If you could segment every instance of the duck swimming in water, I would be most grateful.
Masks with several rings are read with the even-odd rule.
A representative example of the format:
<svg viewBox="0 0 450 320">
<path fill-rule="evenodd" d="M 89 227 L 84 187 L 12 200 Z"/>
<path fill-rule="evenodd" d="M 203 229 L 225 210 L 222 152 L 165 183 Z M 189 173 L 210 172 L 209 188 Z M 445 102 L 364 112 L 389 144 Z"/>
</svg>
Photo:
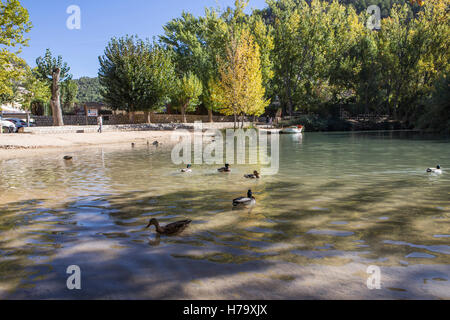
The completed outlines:
<svg viewBox="0 0 450 320">
<path fill-rule="evenodd" d="M 436 165 L 438 166 L 435 168 L 428 168 L 427 171 L 429 173 L 442 174 L 442 171 L 440 165 Z"/>
<path fill-rule="evenodd" d="M 181 170 L 181 172 L 186 173 L 191 173 L 192 171 L 191 167 L 193 166 L 190 164 L 189 165 L 188 163 L 187 168 Z"/>
<path fill-rule="evenodd" d="M 229 164 L 225 164 L 225 167 L 219 168 L 218 171 L 221 172 L 231 172 L 231 169 Z"/>
<path fill-rule="evenodd" d="M 67 161 L 71 160 L 74 158 L 71 156 L 64 156 L 64 158 L 63 159 Z"/>
<path fill-rule="evenodd" d="M 255 170 L 253 173 L 254 174 L 248 174 L 244 175 L 245 178 L 250 179 L 259 179 L 260 177 L 260 173 L 259 175 L 258 171 Z"/>
<path fill-rule="evenodd" d="M 154 218 L 150 220 L 150 221 L 146 228 L 147 229 L 151 227 L 153 224 L 156 228 L 156 232 L 160 235 L 172 235 L 180 233 L 185 230 L 188 225 L 191 224 L 192 220 L 188 220 L 180 221 L 173 223 L 167 225 L 163 227 L 161 227 L 157 219 Z"/>
<path fill-rule="evenodd" d="M 237 198 L 233 200 L 233 205 L 234 207 L 247 206 L 252 206 L 256 204 L 256 200 L 254 196 L 253 195 L 251 190 L 248 190 L 247 197 L 243 197 Z"/>
</svg>

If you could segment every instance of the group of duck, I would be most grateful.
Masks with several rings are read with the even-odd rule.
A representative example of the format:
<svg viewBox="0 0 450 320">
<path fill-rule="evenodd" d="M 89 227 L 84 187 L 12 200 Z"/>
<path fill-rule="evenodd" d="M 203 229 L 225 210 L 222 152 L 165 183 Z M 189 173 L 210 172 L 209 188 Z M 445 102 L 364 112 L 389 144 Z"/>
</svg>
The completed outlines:
<svg viewBox="0 0 450 320">
<path fill-rule="evenodd" d="M 233 200 L 233 206 L 236 207 L 243 207 L 252 206 L 256 204 L 256 200 L 254 196 L 253 195 L 252 190 L 248 190 L 247 197 L 241 197 L 234 199 Z M 245 173 L 244 178 L 249 179 L 260 179 L 260 175 L 258 171 L 255 170 L 252 174 L 246 174 Z M 227 162 L 224 167 L 217 169 L 218 172 L 223 173 L 231 173 L 232 171 L 230 166 Z M 182 169 L 181 170 L 182 173 L 192 173 L 192 165 L 188 164 L 186 168 Z"/>
<path fill-rule="evenodd" d="M 150 228 L 151 226 L 155 226 L 158 235 L 175 235 L 180 233 L 186 229 L 192 222 L 192 220 L 184 220 L 169 224 L 165 226 L 161 226 L 156 218 L 152 218 L 146 228 Z M 253 195 L 252 190 L 248 190 L 246 197 L 240 197 L 232 200 L 233 207 L 248 207 L 256 205 L 256 199 Z M 248 174 L 244 175 L 245 178 L 250 179 L 259 179 L 260 176 L 259 172 L 255 170 L 252 174 Z M 229 164 L 225 164 L 225 167 L 219 168 L 217 172 L 224 173 L 231 173 L 231 168 Z M 188 164 L 186 168 L 181 169 L 181 173 L 192 173 L 192 165 Z"/>
<path fill-rule="evenodd" d="M 185 220 L 172 223 L 168 224 L 165 226 L 161 226 L 156 218 L 152 218 L 149 223 L 146 227 L 146 229 L 150 228 L 151 226 L 155 226 L 158 235 L 175 235 L 179 234 L 187 228 L 192 222 L 192 220 Z M 233 207 L 248 207 L 256 205 L 256 199 L 253 195 L 251 188 L 247 193 L 247 197 L 240 197 L 232 200 Z M 437 165 L 436 168 L 428 168 L 426 173 L 438 174 L 442 174 L 442 170 L 440 165 Z M 250 179 L 260 179 L 260 175 L 258 171 L 255 170 L 252 174 L 248 174 L 244 175 L 245 178 Z M 216 170 L 221 173 L 230 173 L 232 172 L 231 168 L 229 164 L 225 164 L 225 166 Z M 188 164 L 186 168 L 181 169 L 181 173 L 192 173 L 192 165 Z M 72 160 L 72 156 L 65 156 L 63 160 Z M 157 142 L 152 145 L 158 146 L 160 144 Z"/>
<path fill-rule="evenodd" d="M 192 223 L 192 220 L 188 220 L 180 221 L 161 227 L 157 219 L 152 218 L 146 228 L 150 228 L 153 224 L 156 228 L 157 235 L 175 235 L 180 233 L 186 229 L 186 227 Z M 245 207 L 252 206 L 256 204 L 256 200 L 253 195 L 251 190 L 248 190 L 247 197 L 240 197 L 233 200 L 233 207 Z M 428 168 L 427 171 L 429 173 L 438 174 L 442 174 L 442 170 L 440 165 L 437 165 L 436 168 Z M 244 175 L 245 178 L 250 179 L 259 179 L 260 177 L 259 173 L 255 170 L 253 174 L 248 174 Z M 230 173 L 231 169 L 229 164 L 226 164 L 225 167 L 219 168 L 217 172 L 226 173 Z M 186 168 L 180 170 L 183 173 L 192 173 L 192 165 L 188 164 Z"/>
</svg>

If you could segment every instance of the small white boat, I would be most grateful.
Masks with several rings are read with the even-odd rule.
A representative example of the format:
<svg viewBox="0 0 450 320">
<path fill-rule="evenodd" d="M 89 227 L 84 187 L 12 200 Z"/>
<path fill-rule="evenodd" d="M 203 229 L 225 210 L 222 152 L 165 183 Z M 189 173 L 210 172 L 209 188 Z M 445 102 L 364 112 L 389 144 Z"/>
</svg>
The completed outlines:
<svg viewBox="0 0 450 320">
<path fill-rule="evenodd" d="M 303 132 L 304 128 L 304 127 L 300 125 L 298 126 L 293 126 L 286 128 L 283 129 L 279 132 L 282 134 L 298 134 Z"/>
</svg>

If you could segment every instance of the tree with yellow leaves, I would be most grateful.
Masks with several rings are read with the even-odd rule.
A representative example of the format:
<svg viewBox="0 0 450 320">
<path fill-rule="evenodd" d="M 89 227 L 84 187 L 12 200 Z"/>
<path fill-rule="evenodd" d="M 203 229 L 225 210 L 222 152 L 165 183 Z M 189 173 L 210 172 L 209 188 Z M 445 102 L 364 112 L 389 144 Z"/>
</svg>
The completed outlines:
<svg viewBox="0 0 450 320">
<path fill-rule="evenodd" d="M 241 116 L 242 127 L 243 127 L 244 115 L 251 115 L 258 116 L 264 113 L 265 109 L 271 102 L 265 99 L 265 89 L 263 85 L 263 79 L 259 46 L 254 40 L 248 29 L 244 28 L 241 30 L 235 27 L 231 34 L 227 48 L 225 58 L 218 58 L 218 62 L 220 78 L 216 85 L 212 89 L 214 93 L 212 96 L 221 107 L 220 110 L 223 114 L 230 115 L 234 115 L 236 128 L 237 117 Z"/>
</svg>

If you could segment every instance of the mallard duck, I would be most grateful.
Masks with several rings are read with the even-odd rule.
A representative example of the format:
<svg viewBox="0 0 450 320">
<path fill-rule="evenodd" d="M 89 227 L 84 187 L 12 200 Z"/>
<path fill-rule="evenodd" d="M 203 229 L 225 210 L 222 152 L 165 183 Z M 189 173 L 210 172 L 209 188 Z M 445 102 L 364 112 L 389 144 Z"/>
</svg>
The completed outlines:
<svg viewBox="0 0 450 320">
<path fill-rule="evenodd" d="M 71 156 L 64 156 L 64 158 L 63 159 L 67 161 L 71 160 L 74 158 Z"/>
<path fill-rule="evenodd" d="M 256 201 L 255 196 L 254 198 L 251 190 L 248 190 L 247 197 L 243 197 L 237 198 L 233 200 L 233 205 L 234 207 L 243 206 L 249 206 L 257 204 L 256 203 Z"/>
<path fill-rule="evenodd" d="M 186 168 L 181 170 L 181 172 L 186 173 L 191 173 L 192 171 L 191 167 L 193 166 L 190 164 L 186 166 L 188 167 Z"/>
<path fill-rule="evenodd" d="M 258 171 L 255 170 L 253 173 L 254 174 L 248 174 L 244 175 L 245 178 L 250 179 L 259 179 L 260 177 L 260 173 L 259 175 Z"/>
<path fill-rule="evenodd" d="M 435 168 L 428 168 L 427 171 L 429 173 L 442 174 L 442 171 L 440 165 L 436 165 L 438 166 Z"/>
<path fill-rule="evenodd" d="M 231 169 L 229 164 L 225 164 L 225 167 L 219 168 L 218 171 L 221 172 L 231 172 Z"/>
<path fill-rule="evenodd" d="M 154 144 L 153 145 L 157 147 L 161 144 L 157 141 L 156 141 L 152 143 Z"/>
<path fill-rule="evenodd" d="M 167 225 L 163 227 L 160 226 L 158 220 L 154 218 L 150 220 L 150 221 L 146 228 L 147 229 L 151 227 L 153 224 L 156 228 L 156 232 L 161 235 L 173 235 L 179 233 L 181 233 L 192 221 L 193 220 L 188 220 L 180 221 L 173 223 Z"/>
</svg>

